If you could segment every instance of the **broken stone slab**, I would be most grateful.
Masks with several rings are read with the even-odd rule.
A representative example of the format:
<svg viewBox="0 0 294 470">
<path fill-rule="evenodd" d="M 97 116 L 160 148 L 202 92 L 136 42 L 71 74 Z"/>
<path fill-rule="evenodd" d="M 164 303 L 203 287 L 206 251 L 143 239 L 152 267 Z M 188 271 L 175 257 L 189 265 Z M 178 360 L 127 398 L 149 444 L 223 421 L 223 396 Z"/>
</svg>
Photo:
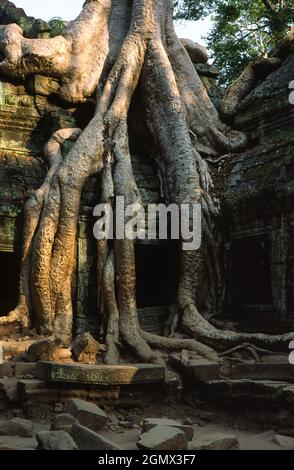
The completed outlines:
<svg viewBox="0 0 294 470">
<path fill-rule="evenodd" d="M 157 426 L 164 426 L 175 427 L 181 430 L 185 433 L 187 440 L 190 441 L 193 439 L 194 432 L 193 427 L 188 425 L 184 425 L 180 423 L 175 420 L 162 418 L 146 418 L 148 419 L 144 419 L 142 427 L 142 433 L 148 432 L 150 430 Z"/>
<path fill-rule="evenodd" d="M 187 440 L 186 436 L 184 432 L 178 428 L 169 426 L 156 426 L 147 432 L 140 435 L 137 445 L 138 448 L 144 450 L 183 450 L 187 449 Z"/>
<path fill-rule="evenodd" d="M 79 424 L 75 424 L 72 426 L 71 435 L 75 442 L 80 450 L 108 450 L 106 451 L 113 450 L 121 450 L 117 445 L 110 440 L 86 427 Z"/>
<path fill-rule="evenodd" d="M 294 450 L 294 438 L 288 436 L 276 434 L 272 439 L 272 440 L 282 447 L 289 449 Z"/>
<path fill-rule="evenodd" d="M 30 438 L 34 436 L 34 432 L 33 423 L 29 420 L 18 418 L 14 418 L 12 419 L 4 422 L 0 422 L 0 435 L 3 436 L 17 436 L 25 438 Z"/>
<path fill-rule="evenodd" d="M 236 436 L 232 435 L 219 433 L 216 433 L 211 435 L 200 437 L 194 440 L 188 444 L 188 450 L 230 450 L 239 448 L 239 442 Z"/>
<path fill-rule="evenodd" d="M 62 413 L 54 416 L 53 422 L 51 428 L 52 431 L 57 431 L 59 430 L 71 433 L 72 425 L 74 424 L 78 424 L 78 420 L 72 415 L 68 413 Z"/>
<path fill-rule="evenodd" d="M 81 424 L 86 426 L 95 431 L 103 428 L 108 420 L 106 413 L 102 410 L 95 404 L 77 398 L 73 398 L 69 400 L 68 407 L 68 413 L 72 414 L 79 422 Z"/>
<path fill-rule="evenodd" d="M 97 355 L 105 351 L 104 345 L 100 345 L 92 336 L 90 333 L 84 333 L 77 336 L 72 344 L 71 348 L 74 358 L 78 361 L 87 364 L 96 364 L 97 360 Z"/>
<path fill-rule="evenodd" d="M 155 364 L 116 365 L 112 366 L 97 364 L 60 364 L 52 362 L 39 362 L 37 366 L 36 378 L 47 381 L 62 382 L 82 384 L 91 384 L 103 386 L 107 386 L 153 383 L 160 383 L 164 381 L 165 377 L 165 367 Z"/>
<path fill-rule="evenodd" d="M 79 450 L 71 435 L 63 431 L 42 431 L 37 433 L 36 437 L 38 442 L 38 449 L 41 450 Z"/>
<path fill-rule="evenodd" d="M 38 444 L 36 439 L 34 438 L 26 438 L 15 436 L 0 436 L 0 451 L 5 450 L 34 450 L 36 449 Z"/>
</svg>

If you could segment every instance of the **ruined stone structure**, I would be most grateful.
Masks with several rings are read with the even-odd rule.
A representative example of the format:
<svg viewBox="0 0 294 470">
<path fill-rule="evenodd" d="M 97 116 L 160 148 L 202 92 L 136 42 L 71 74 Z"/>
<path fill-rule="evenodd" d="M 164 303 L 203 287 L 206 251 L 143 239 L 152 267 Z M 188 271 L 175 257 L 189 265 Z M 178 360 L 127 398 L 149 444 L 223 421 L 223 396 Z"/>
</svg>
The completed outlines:
<svg viewBox="0 0 294 470">
<path fill-rule="evenodd" d="M 292 161 L 293 139 L 288 128 L 294 112 L 288 100 L 288 86 L 293 74 L 293 47 L 288 43 L 263 65 L 250 65 L 244 74 L 246 92 L 233 88 L 224 101 L 216 84 L 217 70 L 207 64 L 208 57 L 204 49 L 185 40 L 178 41 L 168 20 L 166 34 L 170 35 L 169 50 L 158 44 L 166 70 L 173 70 L 174 78 L 168 72 L 163 80 L 171 80 L 170 97 L 164 100 L 164 106 L 174 99 L 178 106 L 170 106 L 176 122 L 181 119 L 182 124 L 163 137 L 153 136 L 153 118 L 140 107 L 146 98 L 147 81 L 143 93 L 133 82 L 126 112 L 120 101 L 126 95 L 118 93 L 118 119 L 125 113 L 123 121 L 128 130 L 122 130 L 130 158 L 115 176 L 117 185 L 111 195 L 107 178 L 113 179 L 113 162 L 120 166 L 121 134 L 115 120 L 109 124 L 104 97 L 111 108 L 113 97 L 107 87 L 107 77 L 97 77 L 84 52 L 84 38 L 78 34 L 82 26 L 93 20 L 87 33 L 96 41 L 89 53 L 97 60 L 106 61 L 105 75 L 115 64 L 112 54 L 120 54 L 123 38 L 128 38 L 128 26 L 121 33 L 115 51 L 102 52 L 97 42 L 99 28 L 106 30 L 108 14 L 121 14 L 119 2 L 100 4 L 93 0 L 87 0 L 82 13 L 76 21 L 69 24 L 63 36 L 48 40 L 51 28 L 44 22 L 30 18 L 7 1 L 0 1 L 0 23 L 12 25 L 0 31 L 3 51 L 0 96 L 0 255 L 1 269 L 0 316 L 16 308 L 23 222 L 23 207 L 31 191 L 37 189 L 48 176 L 44 147 L 50 138 L 60 144 L 54 132 L 67 129 L 83 129 L 86 143 L 78 142 L 79 158 L 83 158 L 82 145 L 93 145 L 89 157 L 100 157 L 88 171 L 86 184 L 81 184 L 84 177 L 80 160 L 81 205 L 77 194 L 69 196 L 69 202 L 78 201 L 77 236 L 75 240 L 75 208 L 71 223 L 72 245 L 64 223 L 59 241 L 57 224 L 50 237 L 37 224 L 30 235 L 56 246 L 56 259 L 51 248 L 46 255 L 37 256 L 34 282 L 27 273 L 27 290 L 34 291 L 35 315 L 39 315 L 37 330 L 43 333 L 63 332 L 70 339 L 72 317 L 74 321 L 74 333 L 90 330 L 104 339 L 108 320 L 105 310 L 110 309 L 100 291 L 109 288 L 107 259 L 110 263 L 115 247 L 101 247 L 93 236 L 93 208 L 102 199 L 111 200 L 120 190 L 131 191 L 130 201 L 139 199 L 144 203 L 198 201 L 201 193 L 205 221 L 203 251 L 199 254 L 180 254 L 173 241 L 137 241 L 116 257 L 116 267 L 124 270 L 123 277 L 130 282 L 126 303 L 121 296 L 125 330 L 121 337 L 146 362 L 157 360 L 149 346 L 158 346 L 159 339 L 143 331 L 168 335 L 177 327 L 178 312 L 172 312 L 176 303 L 182 315 L 184 332 L 209 345 L 225 349 L 249 338 L 256 344 L 272 345 L 276 339 L 257 334 L 253 337 L 225 331 L 219 332 L 198 314 L 213 321 L 230 319 L 242 330 L 269 333 L 288 333 L 294 312 L 293 287 L 293 266 Z M 148 22 L 157 41 L 156 28 L 150 19 L 172 18 L 172 2 L 140 0 L 133 13 L 139 15 L 144 26 L 139 34 L 144 48 L 134 55 L 138 81 L 150 41 L 145 27 Z M 69 157 L 70 164 L 65 173 L 56 177 L 58 184 L 48 183 L 53 192 L 52 201 L 63 205 L 74 165 Z M 65 296 L 60 286 L 50 286 L 57 261 L 61 276 L 61 265 L 68 262 L 71 267 L 66 275 L 67 288 Z M 170 151 L 176 129 L 184 129 L 174 143 L 187 148 L 191 168 L 183 170 L 181 149 L 177 154 Z M 61 146 L 62 157 L 78 153 L 73 138 L 63 138 Z M 54 214 L 56 225 L 62 209 L 46 213 L 47 195 L 38 209 L 50 218 Z M 170 155 L 171 163 L 158 161 L 158 148 L 164 144 Z M 132 35 L 136 31 L 127 2 L 123 8 Z M 127 318 L 129 312 L 133 314 L 135 335 L 129 333 Z M 115 287 L 120 277 L 113 274 L 112 293 L 116 304 Z M 103 262 L 103 282 L 97 278 L 97 266 Z M 119 139 L 110 145 L 109 126 Z M 140 128 L 140 112 L 148 131 Z M 115 152 L 119 153 L 105 161 L 105 153 Z M 199 347 L 193 339 L 189 346 L 194 351 Z M 162 119 L 155 115 L 160 134 Z M 208 306 L 205 289 L 212 291 Z M 94 121 L 101 111 L 103 124 Z M 170 348 L 172 343 L 165 339 L 163 347 Z M 141 93 L 142 102 L 136 101 L 136 93 Z M 128 278 L 134 263 L 137 271 Z M 160 109 L 167 125 L 166 110 Z M 80 70 L 74 61 L 81 57 Z M 59 189 L 66 178 L 64 193 Z M 31 310 L 26 304 L 25 309 L 28 318 Z M 213 195 L 210 174 L 216 191 Z M 116 76 L 110 76 L 111 88 Z M 288 345 L 288 336 L 280 340 Z M 181 342 L 176 344 L 181 350 L 185 346 Z M 119 265 L 120 256 L 126 261 Z M 27 38 L 45 40 L 35 42 Z M 99 128 L 99 136 L 92 126 Z M 66 208 L 64 218 L 69 221 Z"/>
<path fill-rule="evenodd" d="M 290 330 L 293 323 L 294 312 L 293 289 L 294 282 L 293 259 L 294 254 L 293 225 L 293 187 L 294 177 L 293 156 L 294 144 L 292 126 L 294 115 L 294 108 L 289 101 L 289 85 L 294 75 L 294 55 L 292 50 L 285 51 L 282 66 L 270 74 L 267 79 L 258 84 L 243 102 L 236 118 L 236 125 L 249 135 L 248 149 L 233 158 L 226 170 L 228 176 L 227 185 L 227 193 L 224 199 L 223 209 L 226 225 L 227 308 L 231 314 L 231 320 L 238 322 L 240 328 L 270 333 Z"/>
<path fill-rule="evenodd" d="M 29 191 L 40 187 L 46 174 L 46 165 L 43 155 L 43 149 L 53 132 L 61 128 L 80 127 L 92 116 L 94 108 L 90 105 L 80 106 L 78 112 L 73 108 L 61 107 L 54 98 L 54 94 L 58 89 L 58 81 L 44 76 L 37 75 L 22 83 L 1 78 L 0 139 L 1 158 L 0 163 L 1 192 L 0 199 L 0 250 L 1 266 L 7 266 L 1 285 L 0 304 L 0 316 L 15 307 L 17 299 L 21 249 L 23 208 Z M 170 241 L 137 241 L 136 251 L 138 276 L 137 283 L 138 312 L 142 327 L 148 331 L 162 333 L 166 322 L 170 316 L 169 307 L 175 300 L 178 261 L 175 257 L 174 243 Z M 92 177 L 87 184 L 83 194 L 79 224 L 76 257 L 75 296 L 75 331 L 97 331 L 97 293 L 96 280 L 97 248 L 93 233 L 94 218 L 92 209 L 99 201 L 99 177 Z M 152 160 L 142 153 L 142 149 L 133 148 L 132 160 L 135 179 L 138 186 L 143 204 L 164 202 L 158 169 Z M 16 8 L 6 0 L 0 2 L 0 24 L 16 23 L 23 28 L 27 37 L 47 37 L 50 31 L 49 25 L 42 21 L 27 17 L 23 9 Z M 216 84 L 218 71 L 206 63 L 196 63 L 195 67 L 216 105 L 221 102 L 221 94 Z M 193 60 L 207 62 L 207 55 L 203 48 L 203 56 L 196 56 Z M 64 155 L 69 151 L 70 145 L 68 141 L 64 146 Z"/>
</svg>

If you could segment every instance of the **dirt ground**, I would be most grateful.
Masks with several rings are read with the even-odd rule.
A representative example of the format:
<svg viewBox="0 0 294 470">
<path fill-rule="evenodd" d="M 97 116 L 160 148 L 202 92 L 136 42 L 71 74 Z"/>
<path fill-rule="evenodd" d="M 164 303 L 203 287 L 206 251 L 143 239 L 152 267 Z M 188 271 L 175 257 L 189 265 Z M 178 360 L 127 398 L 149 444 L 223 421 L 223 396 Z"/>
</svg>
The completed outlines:
<svg viewBox="0 0 294 470">
<path fill-rule="evenodd" d="M 216 433 L 236 436 L 239 442 L 239 446 L 240 450 L 286 450 L 273 440 L 275 433 L 270 427 L 264 426 L 255 426 L 254 422 L 250 421 L 241 413 L 235 412 L 231 414 L 213 410 L 211 407 L 203 406 L 198 408 L 187 405 L 161 405 L 151 404 L 147 405 L 143 408 L 125 409 L 105 409 L 109 417 L 109 423 L 106 430 L 103 430 L 99 433 L 108 438 L 124 450 L 137 450 L 136 443 L 141 432 L 141 426 L 144 418 L 165 418 L 174 419 L 188 425 L 193 426 L 194 432 L 194 439 L 208 437 Z M 35 431 L 49 430 L 51 426 L 50 419 L 46 419 L 34 420 Z M 3 410 L 0 415 L 0 421 L 11 418 L 11 413 Z M 19 411 L 20 417 L 24 417 L 20 410 Z"/>
<path fill-rule="evenodd" d="M 165 418 L 174 419 L 193 426 L 194 432 L 194 440 L 205 437 L 217 433 L 232 435 L 236 436 L 239 442 L 240 450 L 286 450 L 272 440 L 275 433 L 271 428 L 256 426 L 241 415 L 236 414 L 230 415 L 218 412 L 208 408 L 201 411 L 188 406 L 170 407 L 168 406 L 164 407 L 160 406 L 160 412 L 157 406 L 148 406 L 141 410 L 137 409 L 128 411 L 123 410 L 119 410 L 115 413 L 109 413 L 110 418 L 114 424 L 109 426 L 114 430 L 110 429 L 103 434 L 124 449 L 137 449 L 136 444 L 141 431 L 141 424 L 144 418 Z"/>
</svg>

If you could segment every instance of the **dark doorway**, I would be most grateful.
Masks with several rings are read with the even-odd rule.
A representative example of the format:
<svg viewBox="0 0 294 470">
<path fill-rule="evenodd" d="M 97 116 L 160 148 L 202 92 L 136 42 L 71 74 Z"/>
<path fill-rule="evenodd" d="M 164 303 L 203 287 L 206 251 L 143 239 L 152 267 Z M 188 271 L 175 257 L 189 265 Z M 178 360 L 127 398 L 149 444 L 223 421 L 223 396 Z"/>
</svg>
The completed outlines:
<svg viewBox="0 0 294 470">
<path fill-rule="evenodd" d="M 20 259 L 19 255 L 15 253 L 11 253 L 1 252 L 0 255 L 0 316 L 4 316 L 16 307 L 18 299 L 19 283 L 20 263 Z"/>
<path fill-rule="evenodd" d="M 269 241 L 267 236 L 256 236 L 233 241 L 229 253 L 229 264 L 228 268 L 229 276 L 229 284 L 228 288 L 229 296 L 229 304 L 234 307 L 245 306 L 272 305 L 271 279 L 269 249 Z"/>
<path fill-rule="evenodd" d="M 137 307 L 140 308 L 155 306 L 165 306 L 170 305 L 175 302 L 178 279 L 179 264 L 178 263 L 178 247 L 177 242 L 170 241 L 165 244 L 156 245 L 156 244 L 135 244 L 136 264 L 137 288 L 136 292 L 137 298 Z"/>
</svg>

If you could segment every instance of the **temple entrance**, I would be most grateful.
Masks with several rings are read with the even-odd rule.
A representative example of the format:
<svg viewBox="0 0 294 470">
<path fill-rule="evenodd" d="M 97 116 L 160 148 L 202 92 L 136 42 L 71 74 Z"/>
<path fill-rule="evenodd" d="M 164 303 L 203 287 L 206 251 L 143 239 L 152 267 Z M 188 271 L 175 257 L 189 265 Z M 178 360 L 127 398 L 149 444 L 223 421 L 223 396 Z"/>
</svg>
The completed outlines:
<svg viewBox="0 0 294 470">
<path fill-rule="evenodd" d="M 228 301 L 230 310 L 236 312 L 244 310 L 262 310 L 272 306 L 272 298 L 269 241 L 267 236 L 256 236 L 232 241 L 229 256 L 229 263 L 228 270 L 229 274 L 228 285 Z"/>
<path fill-rule="evenodd" d="M 167 243 L 159 244 L 143 244 L 139 243 L 135 245 L 137 284 L 136 282 L 137 308 L 157 306 L 168 306 L 175 302 L 178 278 L 178 261 L 177 248 L 174 241 L 168 241 Z"/>
<path fill-rule="evenodd" d="M 0 317 L 5 315 L 16 307 L 18 300 L 19 283 L 20 263 L 20 257 L 18 253 L 10 252 L 0 252 Z"/>
<path fill-rule="evenodd" d="M 169 241 L 161 243 L 151 243 L 145 244 L 139 243 L 135 245 L 136 265 L 136 293 L 139 323 L 144 330 L 159 334 L 163 334 L 164 330 L 164 326 L 170 316 L 170 306 L 174 303 L 176 299 L 179 269 L 178 251 L 176 245 L 177 241 Z"/>
</svg>

